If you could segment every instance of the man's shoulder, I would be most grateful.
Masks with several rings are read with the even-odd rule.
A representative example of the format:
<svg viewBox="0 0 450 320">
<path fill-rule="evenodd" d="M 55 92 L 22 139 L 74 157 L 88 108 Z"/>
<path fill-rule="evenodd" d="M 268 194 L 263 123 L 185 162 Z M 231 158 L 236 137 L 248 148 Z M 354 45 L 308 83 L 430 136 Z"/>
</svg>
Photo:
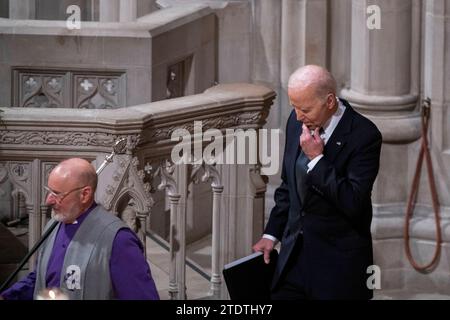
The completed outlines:
<svg viewBox="0 0 450 320">
<path fill-rule="evenodd" d="M 380 131 L 374 122 L 360 113 L 356 113 L 360 119 L 357 121 L 359 126 L 361 127 L 361 132 L 362 130 L 366 136 L 371 137 L 375 140 L 377 140 L 381 141 L 382 139 L 382 135 Z"/>
<path fill-rule="evenodd" d="M 97 221 L 106 225 L 115 224 L 122 224 L 126 227 L 125 222 L 124 222 L 110 211 L 109 211 L 101 205 L 99 203 L 96 208 L 93 210 L 95 210 L 94 215 Z"/>
<path fill-rule="evenodd" d="M 358 111 L 353 108 L 348 101 L 342 99 L 344 103 L 344 104 L 350 113 L 353 118 L 353 121 L 352 126 L 355 131 L 359 131 L 369 135 L 374 136 L 377 138 L 381 139 L 382 137 L 381 133 L 375 123 L 370 119 L 366 116 L 362 114 Z"/>
<path fill-rule="evenodd" d="M 112 212 L 108 210 L 101 204 L 97 203 L 97 204 L 94 210 L 96 210 L 98 212 L 110 214 L 114 214 Z"/>
<path fill-rule="evenodd" d="M 301 126 L 301 122 L 298 121 L 296 115 L 294 108 L 289 115 L 288 119 L 286 123 L 286 131 L 289 131 L 296 128 L 297 126 Z"/>
<path fill-rule="evenodd" d="M 102 231 L 101 232 L 101 237 L 105 239 L 110 239 L 110 241 L 116 241 L 117 236 L 121 233 L 122 230 L 129 230 L 131 231 L 124 221 L 102 206 L 97 204 L 96 211 L 92 213 L 94 213 L 95 219 L 94 223 L 98 225 Z M 129 238 L 128 233 L 127 234 L 126 238 Z"/>
</svg>

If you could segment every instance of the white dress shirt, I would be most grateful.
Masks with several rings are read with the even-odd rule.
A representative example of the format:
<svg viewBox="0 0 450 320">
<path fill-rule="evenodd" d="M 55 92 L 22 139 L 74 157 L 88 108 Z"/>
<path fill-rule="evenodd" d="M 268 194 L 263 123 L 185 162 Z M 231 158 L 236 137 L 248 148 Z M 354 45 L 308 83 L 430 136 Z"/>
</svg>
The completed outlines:
<svg viewBox="0 0 450 320">
<path fill-rule="evenodd" d="M 328 141 L 338 124 L 344 113 L 346 108 L 344 104 L 337 98 L 338 103 L 338 107 L 336 111 L 331 117 L 323 126 L 324 132 L 321 136 L 322 140 L 324 141 L 324 145 L 326 145 Z M 320 154 L 313 159 L 307 164 L 308 168 L 307 172 L 309 173 L 323 156 L 323 154 Z"/>
<path fill-rule="evenodd" d="M 321 135 L 322 140 L 324 141 L 324 145 L 326 145 L 329 139 L 337 126 L 343 115 L 345 111 L 346 107 L 336 96 L 338 103 L 338 107 L 335 113 L 331 117 L 323 126 L 324 131 Z M 324 155 L 320 154 L 313 159 L 307 164 L 308 168 L 307 173 L 311 171 Z M 263 234 L 263 238 L 269 239 L 275 242 L 275 245 L 279 241 L 277 238 L 267 234 Z"/>
</svg>

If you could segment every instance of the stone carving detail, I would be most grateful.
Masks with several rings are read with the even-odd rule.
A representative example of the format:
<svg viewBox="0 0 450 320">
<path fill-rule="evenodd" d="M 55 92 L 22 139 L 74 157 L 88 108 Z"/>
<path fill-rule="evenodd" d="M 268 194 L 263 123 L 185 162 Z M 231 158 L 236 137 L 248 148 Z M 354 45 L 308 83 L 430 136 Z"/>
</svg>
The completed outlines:
<svg viewBox="0 0 450 320">
<path fill-rule="evenodd" d="M 108 77 L 110 78 L 100 77 L 95 77 L 75 76 L 75 82 L 76 90 L 75 88 L 76 96 L 74 106 L 75 108 L 94 109 L 107 109 L 116 108 L 120 106 L 119 96 L 120 82 L 118 78 Z"/>
<path fill-rule="evenodd" d="M 145 175 L 143 170 L 138 170 L 139 162 L 137 158 L 130 155 L 123 155 L 121 156 L 116 156 L 116 169 L 112 175 L 113 182 L 106 187 L 105 191 L 105 195 L 102 202 L 106 209 L 117 212 L 117 207 L 120 201 L 125 195 L 129 195 L 134 201 L 135 210 L 138 214 L 148 214 L 154 202 L 150 195 L 150 184 L 144 182 Z"/>
<path fill-rule="evenodd" d="M 133 154 L 134 150 L 141 141 L 141 135 L 128 135 L 127 138 L 126 151 L 124 151 L 128 154 Z M 131 160 L 134 161 L 136 160 Z M 136 166 L 138 165 L 137 163 Z"/>
<path fill-rule="evenodd" d="M 20 84 L 21 92 L 19 100 L 19 107 L 59 108 L 64 107 L 64 94 L 63 90 L 64 84 L 64 76 L 59 75 L 20 74 Z"/>
<path fill-rule="evenodd" d="M 18 181 L 26 181 L 29 176 L 28 167 L 28 165 L 26 164 L 16 163 L 11 166 L 11 171 L 13 179 L 14 179 Z"/>
<path fill-rule="evenodd" d="M 0 162 L 0 183 L 5 182 L 9 177 L 9 181 L 12 183 L 13 187 L 11 194 L 13 196 L 17 195 L 21 193 L 25 196 L 28 201 L 31 201 L 30 195 L 31 187 L 31 168 L 29 163 L 10 161 L 5 162 Z"/>
<path fill-rule="evenodd" d="M 117 140 L 121 138 L 127 138 L 129 145 L 129 147 L 134 148 L 140 140 L 140 135 L 126 135 L 128 136 L 93 132 L 73 132 L 59 131 L 61 132 L 53 131 L 18 131 L 2 131 L 0 138 L 0 144 L 12 144 L 35 145 L 55 145 L 78 146 L 94 146 L 109 147 Z"/>
<path fill-rule="evenodd" d="M 192 166 L 191 177 L 191 182 L 196 183 L 210 181 L 212 187 L 221 187 L 222 185 L 221 180 L 221 176 L 216 167 L 216 163 L 207 164 L 203 161 L 202 164 L 195 164 Z"/>
<path fill-rule="evenodd" d="M 156 189 L 159 190 L 163 190 L 167 188 L 169 195 L 177 195 L 177 184 L 173 176 L 175 169 L 175 165 L 169 160 L 165 159 L 160 161 L 160 164 L 155 168 L 148 163 L 145 167 L 145 171 L 149 176 L 150 184 L 152 187 L 151 192 L 155 191 L 155 188 L 153 188 L 153 183 L 156 177 L 160 176 L 160 183 Z"/>
<path fill-rule="evenodd" d="M 125 74 L 122 72 L 86 70 L 88 71 L 72 70 L 47 70 L 35 68 L 20 68 L 13 69 L 14 79 L 13 85 L 14 87 L 14 106 L 21 107 L 56 108 L 83 108 L 94 109 L 117 108 L 125 105 Z"/>
<path fill-rule="evenodd" d="M 245 112 L 237 114 L 229 115 L 219 117 L 206 119 L 202 121 L 203 127 L 203 132 L 211 128 L 218 128 L 216 129 L 224 128 L 235 127 L 243 125 L 254 124 L 258 124 L 261 119 L 264 119 L 264 114 L 260 112 Z M 159 128 L 154 131 L 150 138 L 165 139 L 170 139 L 172 132 L 178 129 L 185 129 L 193 133 L 194 121 L 181 125 Z"/>
</svg>

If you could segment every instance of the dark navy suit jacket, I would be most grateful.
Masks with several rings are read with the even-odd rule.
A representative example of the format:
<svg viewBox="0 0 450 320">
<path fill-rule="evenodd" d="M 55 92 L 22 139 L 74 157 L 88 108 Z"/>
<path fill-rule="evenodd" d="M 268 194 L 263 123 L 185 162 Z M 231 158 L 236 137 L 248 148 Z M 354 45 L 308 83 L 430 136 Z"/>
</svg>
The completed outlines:
<svg viewBox="0 0 450 320">
<path fill-rule="evenodd" d="M 275 192 L 275 206 L 272 210 L 265 232 L 281 240 L 281 249 L 273 281 L 274 288 L 277 284 L 296 242 L 300 237 L 303 243 L 301 250 L 303 270 L 299 270 L 306 282 L 306 288 L 312 297 L 322 299 L 371 299 L 372 291 L 365 285 L 368 278 L 367 267 L 373 264 L 372 243 L 370 228 L 372 217 L 371 195 L 373 184 L 378 172 L 382 138 L 380 132 L 372 122 L 355 111 L 345 100 L 340 99 L 346 106 L 346 110 L 324 148 L 324 156 L 308 174 L 306 180 L 307 190 L 304 203 L 300 202 L 295 179 L 295 161 L 300 152 L 299 140 L 302 130 L 302 123 L 296 120 L 295 111 L 290 114 L 286 129 L 286 141 L 280 186 Z"/>
</svg>

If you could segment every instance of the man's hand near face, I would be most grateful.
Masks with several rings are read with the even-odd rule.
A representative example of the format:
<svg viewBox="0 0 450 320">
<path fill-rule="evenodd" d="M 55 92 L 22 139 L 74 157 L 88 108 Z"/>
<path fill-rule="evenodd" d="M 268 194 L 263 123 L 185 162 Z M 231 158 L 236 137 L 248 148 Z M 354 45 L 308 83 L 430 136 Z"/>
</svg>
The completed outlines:
<svg viewBox="0 0 450 320">
<path fill-rule="evenodd" d="M 321 138 L 319 132 L 319 127 L 316 127 L 312 136 L 307 126 L 303 123 L 302 129 L 302 133 L 300 136 L 300 145 L 303 151 L 310 161 L 323 153 L 324 146 L 324 142 Z"/>
</svg>

